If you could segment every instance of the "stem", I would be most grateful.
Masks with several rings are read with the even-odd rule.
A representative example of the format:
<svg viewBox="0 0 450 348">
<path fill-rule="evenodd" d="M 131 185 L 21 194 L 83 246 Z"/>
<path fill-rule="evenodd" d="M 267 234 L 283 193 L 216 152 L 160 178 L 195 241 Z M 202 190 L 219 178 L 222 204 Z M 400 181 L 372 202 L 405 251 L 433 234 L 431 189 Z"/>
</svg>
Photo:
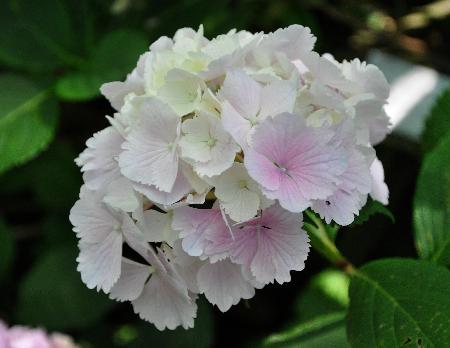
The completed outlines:
<svg viewBox="0 0 450 348">
<path fill-rule="evenodd" d="M 307 231 L 310 238 L 312 247 L 317 251 L 325 258 L 337 267 L 341 269 L 348 274 L 352 275 L 355 271 L 355 268 L 350 261 L 345 258 L 337 248 L 333 241 L 331 240 L 326 226 L 320 218 L 319 218 L 313 213 L 309 211 L 306 211 L 306 214 L 311 220 L 314 224 L 308 223 L 309 222 L 304 223 L 304 229 Z"/>
</svg>

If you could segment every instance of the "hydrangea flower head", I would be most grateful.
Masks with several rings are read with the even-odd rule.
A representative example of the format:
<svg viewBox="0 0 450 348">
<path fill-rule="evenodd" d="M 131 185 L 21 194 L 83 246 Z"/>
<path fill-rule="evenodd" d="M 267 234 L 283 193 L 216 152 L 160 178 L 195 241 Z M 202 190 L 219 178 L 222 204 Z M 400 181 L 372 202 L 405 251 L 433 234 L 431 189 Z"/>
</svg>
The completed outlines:
<svg viewBox="0 0 450 348">
<path fill-rule="evenodd" d="M 163 37 L 153 43 L 124 81 L 105 83 L 100 89 L 115 110 L 113 115 L 107 116 L 110 126 L 94 135 L 76 161 L 83 173 L 84 182 L 79 199 L 71 210 L 70 218 L 79 241 L 78 270 L 87 286 L 108 293 L 111 299 L 131 302 L 135 313 L 161 330 L 193 327 L 197 309 L 196 300 L 201 295 L 223 312 L 245 299 L 251 299 L 259 289 L 270 283 L 290 282 L 292 272 L 304 269 L 310 247 L 307 233 L 302 228 L 304 210 L 311 209 L 329 224 L 350 225 L 370 196 L 386 205 L 389 200 L 381 162 L 377 158 L 373 146 L 383 140 L 388 132 L 389 120 L 383 109 L 390 89 L 378 67 L 357 60 L 338 62 L 330 55 L 320 55 L 313 50 L 316 39 L 308 28 L 296 24 L 268 34 L 233 30 L 210 40 L 204 36 L 203 29 L 180 28 L 173 38 Z M 123 256 L 124 243 L 141 257 Z"/>
</svg>

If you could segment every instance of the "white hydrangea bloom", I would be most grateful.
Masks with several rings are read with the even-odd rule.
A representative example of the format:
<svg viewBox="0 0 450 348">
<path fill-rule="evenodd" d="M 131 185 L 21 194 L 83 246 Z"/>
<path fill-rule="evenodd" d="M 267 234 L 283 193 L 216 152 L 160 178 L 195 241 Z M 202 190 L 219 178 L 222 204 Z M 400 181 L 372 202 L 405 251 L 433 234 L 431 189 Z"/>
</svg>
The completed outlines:
<svg viewBox="0 0 450 348">
<path fill-rule="evenodd" d="M 192 328 L 196 314 L 196 297 L 203 296 L 222 311 L 255 295 L 255 291 L 270 283 L 291 281 L 291 272 L 303 270 L 309 251 L 309 239 L 302 227 L 302 213 L 306 208 L 316 211 L 326 223 L 351 224 L 369 197 L 387 205 L 389 192 L 384 180 L 384 171 L 373 147 L 385 138 L 389 131 L 389 120 L 384 108 L 390 89 L 379 68 L 356 59 L 339 63 L 329 54 L 321 55 L 314 51 L 315 38 L 308 27 L 293 25 L 267 34 L 233 30 L 210 40 L 205 38 L 202 25 L 198 30 L 183 28 L 177 31 L 173 38 L 161 37 L 140 57 L 136 67 L 124 80 L 105 83 L 100 89 L 115 110 L 112 117 L 106 116 L 111 125 L 97 133 L 86 142 L 86 148 L 76 160 L 82 171 L 84 182 L 79 199 L 71 210 L 70 219 L 79 240 L 78 269 L 86 286 L 107 292 L 112 299 L 130 302 L 137 314 L 161 329 Z M 123 257 L 122 252 L 125 243 L 142 257 L 138 259 Z"/>
</svg>

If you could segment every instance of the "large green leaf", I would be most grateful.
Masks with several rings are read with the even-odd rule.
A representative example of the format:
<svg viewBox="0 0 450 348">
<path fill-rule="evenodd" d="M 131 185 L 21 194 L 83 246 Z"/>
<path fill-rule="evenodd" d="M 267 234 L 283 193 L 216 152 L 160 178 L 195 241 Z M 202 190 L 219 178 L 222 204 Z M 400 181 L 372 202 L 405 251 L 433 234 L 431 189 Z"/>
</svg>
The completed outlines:
<svg viewBox="0 0 450 348">
<path fill-rule="evenodd" d="M 87 100 L 96 97 L 100 94 L 100 87 L 103 83 L 116 80 L 122 80 L 136 66 L 139 56 L 147 50 L 148 45 L 148 41 L 142 33 L 135 31 L 122 29 L 110 33 L 96 46 L 89 61 L 87 69 L 65 75 L 57 82 L 56 91 L 61 98 L 72 101 Z"/>
<path fill-rule="evenodd" d="M 29 80 L 15 75 L 0 75 L 0 125 L 0 173 L 11 167 L 22 163 L 30 159 L 45 148 L 52 139 L 54 134 L 57 123 L 58 110 L 56 101 L 48 91 L 39 88 Z"/>
<path fill-rule="evenodd" d="M 420 257 L 426 259 L 446 265 L 450 265 L 450 132 L 439 144 L 434 150 L 427 155 L 422 165 L 419 176 L 414 201 L 414 210 L 413 210 L 416 246 Z"/>
<path fill-rule="evenodd" d="M 408 259 L 385 259 L 372 262 L 364 266 L 352 277 L 350 287 L 350 305 L 347 320 L 347 333 L 351 346 L 356 348 L 363 347 L 418 347 L 436 348 L 447 347 L 450 341 L 450 327 L 449 323 L 450 303 L 449 299 L 450 287 L 450 272 L 446 268 L 428 262 Z"/>
<path fill-rule="evenodd" d="M 72 24 L 71 13 L 65 1 L 57 0 L 2 0 L 0 4 L 0 61 L 13 67 L 26 70 L 41 71 L 51 71 L 57 66 L 65 64 L 78 65 L 81 61 L 77 54 L 78 40 L 76 27 Z"/>
<path fill-rule="evenodd" d="M 100 320 L 114 303 L 104 295 L 88 289 L 81 281 L 80 275 L 76 270 L 76 249 L 71 247 L 53 248 L 36 262 L 32 270 L 28 273 L 20 284 L 19 293 L 19 300 L 17 308 L 17 318 L 20 323 L 31 325 L 40 325 L 52 330 L 64 330 L 89 327 Z"/>
<path fill-rule="evenodd" d="M 6 225 L 1 219 L 0 221 L 0 281 L 7 275 L 11 267 L 14 258 L 15 250 L 15 243 L 11 232 Z"/>
<path fill-rule="evenodd" d="M 426 122 L 425 129 L 422 135 L 422 148 L 424 153 L 427 153 L 434 149 L 437 145 L 446 135 L 450 133 L 450 88 L 445 91 L 442 94 L 437 100 L 431 111 L 431 112 Z"/>
<path fill-rule="evenodd" d="M 335 312 L 337 313 L 326 314 L 318 317 L 310 321 L 301 323 L 281 333 L 273 334 L 263 341 L 260 347 L 281 348 L 331 348 L 341 348 L 348 347 L 345 329 L 345 312 Z"/>
</svg>

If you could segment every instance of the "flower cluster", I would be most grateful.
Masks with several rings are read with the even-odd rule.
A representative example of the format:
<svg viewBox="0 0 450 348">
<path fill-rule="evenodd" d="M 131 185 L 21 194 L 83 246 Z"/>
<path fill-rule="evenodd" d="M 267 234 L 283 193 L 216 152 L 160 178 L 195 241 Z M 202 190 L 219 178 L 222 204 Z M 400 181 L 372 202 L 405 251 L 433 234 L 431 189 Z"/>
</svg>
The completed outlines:
<svg viewBox="0 0 450 348">
<path fill-rule="evenodd" d="M 73 341 L 71 337 L 62 334 L 56 333 L 49 335 L 42 329 L 36 329 L 20 326 L 16 326 L 8 328 L 1 320 L 0 322 L 0 347 L 3 348 L 76 348 L 78 347 Z"/>
<path fill-rule="evenodd" d="M 140 317 L 153 323 L 158 329 L 193 326 L 196 313 L 196 298 L 201 293 L 223 312 L 241 300 L 253 297 L 255 290 L 275 281 L 281 283 L 290 281 L 290 271 L 302 271 L 309 251 L 308 235 L 302 229 L 302 211 L 310 208 L 328 222 L 349 225 L 366 202 L 368 195 L 386 205 L 388 197 L 382 166 L 372 147 L 387 135 L 389 122 L 383 108 L 390 89 L 379 68 L 356 59 L 340 63 L 328 55 L 320 55 L 312 50 L 316 40 L 307 27 L 294 25 L 268 34 L 231 31 L 210 40 L 204 37 L 202 27 L 197 31 L 187 28 L 177 31 L 173 39 L 162 37 L 153 43 L 124 82 L 105 83 L 100 89 L 117 112 L 111 117 L 107 115 L 110 125 L 87 140 L 87 147 L 76 160 L 83 173 L 84 185 L 70 217 L 79 241 L 78 269 L 87 287 L 100 289 L 117 301 L 129 301 Z"/>
</svg>

